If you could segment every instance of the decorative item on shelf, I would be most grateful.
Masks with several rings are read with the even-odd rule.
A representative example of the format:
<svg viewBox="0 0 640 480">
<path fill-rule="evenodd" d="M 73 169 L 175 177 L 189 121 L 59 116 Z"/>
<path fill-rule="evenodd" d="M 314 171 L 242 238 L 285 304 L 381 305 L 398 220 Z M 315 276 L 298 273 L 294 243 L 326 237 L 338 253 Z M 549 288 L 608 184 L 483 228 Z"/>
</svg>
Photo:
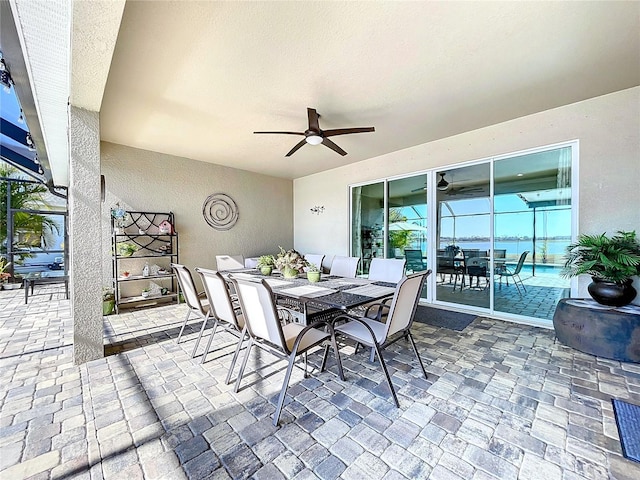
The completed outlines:
<svg viewBox="0 0 640 480">
<path fill-rule="evenodd" d="M 161 295 L 162 290 L 162 286 L 154 282 L 150 282 L 149 285 L 148 289 L 150 293 L 150 295 L 154 296 Z"/>
<path fill-rule="evenodd" d="M 211 195 L 205 199 L 202 210 L 203 217 L 208 225 L 217 230 L 222 231 L 231 229 L 235 224 L 239 217 L 239 210 L 234 200 L 228 195 L 221 193 L 217 193 Z"/>
<path fill-rule="evenodd" d="M 148 264 L 149 263 L 145 263 L 145 264 L 142 270 L 142 276 L 145 277 L 149 277 L 150 273 L 150 268 Z"/>
<path fill-rule="evenodd" d="M 159 275 L 167 275 L 169 272 L 165 268 L 159 267 L 157 270 L 156 274 Z"/>
<path fill-rule="evenodd" d="M 323 206 L 315 206 L 309 210 L 314 214 L 318 215 L 324 212 L 325 207 Z"/>
<path fill-rule="evenodd" d="M 275 262 L 273 255 L 264 255 L 259 257 L 257 264 L 257 268 L 261 271 L 262 274 L 267 276 L 271 275 Z"/>
<path fill-rule="evenodd" d="M 161 295 L 163 295 L 163 296 L 168 294 L 169 293 L 169 289 L 165 287 L 162 287 L 161 290 Z"/>
<path fill-rule="evenodd" d="M 302 273 L 307 265 L 307 262 L 300 253 L 293 249 L 286 251 L 280 246 L 280 251 L 277 255 L 274 264 L 282 273 L 285 278 L 296 278 L 301 271 Z"/>
<path fill-rule="evenodd" d="M 592 275 L 592 282 L 588 287 L 589 293 L 596 302 L 608 306 L 621 307 L 631 303 L 638 293 L 632 285 L 633 277 L 640 274 L 640 243 L 637 238 L 635 231 L 618 231 L 616 235 L 609 238 L 604 233 L 600 235 L 580 235 L 577 242 L 568 246 L 563 269 L 561 275 L 568 278 L 584 274 Z"/>
<path fill-rule="evenodd" d="M 116 244 L 116 255 L 124 257 L 128 257 L 132 255 L 137 251 L 139 247 L 134 244 L 126 242 L 120 242 Z"/>
<path fill-rule="evenodd" d="M 113 313 L 115 305 L 115 296 L 114 289 L 110 287 L 103 287 L 103 315 L 110 315 Z"/>
<path fill-rule="evenodd" d="M 154 264 L 153 264 L 149 266 L 149 275 L 154 276 L 158 275 L 159 273 L 160 268 L 158 265 Z"/>
<path fill-rule="evenodd" d="M 173 234 L 174 232 L 172 224 L 167 220 L 163 220 L 159 225 L 158 229 L 160 234 Z"/>
<path fill-rule="evenodd" d="M 144 288 L 141 292 L 141 296 L 144 298 L 146 298 L 150 296 L 151 294 L 151 292 L 149 288 Z"/>
<path fill-rule="evenodd" d="M 321 273 L 319 269 L 319 267 L 312 263 L 308 263 L 307 273 L 307 277 L 310 282 L 319 282 L 321 277 Z"/>
<path fill-rule="evenodd" d="M 130 276 L 130 272 L 128 271 L 123 271 L 122 273 L 122 277 L 124 278 L 128 278 Z"/>
<path fill-rule="evenodd" d="M 120 206 L 119 201 L 115 207 L 111 207 L 111 215 L 114 220 L 114 231 L 117 235 L 123 233 L 124 223 L 128 215 L 125 209 Z"/>
<path fill-rule="evenodd" d="M 144 230 L 141 228 L 138 229 L 138 234 L 140 235 L 144 235 L 146 234 L 145 230 Z"/>
<path fill-rule="evenodd" d="M 158 249 L 158 251 L 165 254 L 167 253 L 171 253 L 171 245 L 172 244 L 168 243 L 164 245 L 161 245 Z"/>
</svg>

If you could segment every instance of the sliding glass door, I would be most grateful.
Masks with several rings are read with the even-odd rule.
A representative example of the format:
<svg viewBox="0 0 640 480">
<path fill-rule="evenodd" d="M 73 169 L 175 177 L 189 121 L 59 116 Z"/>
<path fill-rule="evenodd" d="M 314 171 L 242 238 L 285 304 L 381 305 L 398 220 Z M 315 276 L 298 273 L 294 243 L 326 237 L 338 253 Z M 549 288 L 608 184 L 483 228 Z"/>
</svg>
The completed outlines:
<svg viewBox="0 0 640 480">
<path fill-rule="evenodd" d="M 406 258 L 407 273 L 427 268 L 433 269 L 428 291 L 423 296 L 427 301 L 485 313 L 503 314 L 511 318 L 525 317 L 551 321 L 558 299 L 570 296 L 570 282 L 559 275 L 566 247 L 571 241 L 576 212 L 572 205 L 572 169 L 576 154 L 575 143 L 563 146 L 485 160 L 458 167 L 454 166 L 396 179 L 388 179 L 366 185 L 352 187 L 352 254 L 361 257 L 360 275 L 366 275 L 372 257 Z"/>
<path fill-rule="evenodd" d="M 437 215 L 437 262 L 435 262 L 436 282 L 435 300 L 450 303 L 486 308 L 490 308 L 490 241 L 491 233 L 490 220 L 491 212 L 490 189 L 490 163 L 484 163 L 476 165 L 437 171 L 438 183 L 436 187 Z"/>
</svg>

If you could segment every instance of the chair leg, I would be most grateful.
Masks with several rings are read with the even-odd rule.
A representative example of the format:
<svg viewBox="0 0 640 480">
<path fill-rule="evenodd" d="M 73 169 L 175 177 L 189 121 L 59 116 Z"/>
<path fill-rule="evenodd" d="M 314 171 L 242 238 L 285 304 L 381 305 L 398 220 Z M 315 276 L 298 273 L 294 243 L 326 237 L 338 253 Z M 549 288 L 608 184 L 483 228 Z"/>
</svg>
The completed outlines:
<svg viewBox="0 0 640 480">
<path fill-rule="evenodd" d="M 236 348 L 229 369 L 225 382 L 228 385 L 230 382 L 232 373 L 240 351 L 245 338 L 246 330 L 246 326 L 242 331 Z"/>
<path fill-rule="evenodd" d="M 308 369 L 308 361 L 307 352 L 305 351 L 303 355 L 304 357 L 304 378 L 309 378 Z"/>
<path fill-rule="evenodd" d="M 392 384 L 391 378 L 385 363 L 378 345 L 375 341 L 374 346 L 375 350 L 380 362 L 381 367 L 385 376 L 392 395 L 393 399 L 395 403 L 396 407 L 400 407 L 398 399 L 394 388 Z"/>
<path fill-rule="evenodd" d="M 180 343 L 179 342 L 188 321 L 191 312 L 190 309 L 187 313 L 187 314 L 183 323 L 177 339 L 176 342 L 176 343 Z"/>
<path fill-rule="evenodd" d="M 239 390 L 240 384 L 250 353 L 251 349 L 253 345 L 253 341 L 251 337 L 250 336 L 249 341 L 249 342 L 247 346 L 245 356 L 241 365 L 240 371 L 239 371 L 238 375 L 234 389 L 234 391 L 236 394 Z"/>
<path fill-rule="evenodd" d="M 423 363 L 418 352 L 417 347 L 413 338 L 413 337 L 410 332 L 406 332 L 408 333 L 408 337 L 412 346 L 417 359 L 419 363 L 425 378 L 426 379 L 428 379 L 428 377 Z"/>
<path fill-rule="evenodd" d="M 197 350 L 204 331 L 210 317 L 210 313 L 207 313 L 203 321 L 197 340 L 196 340 L 192 354 L 192 358 L 196 357 Z M 215 318 L 214 321 L 214 333 L 217 324 L 217 320 Z"/>
<path fill-rule="evenodd" d="M 282 410 L 292 371 L 295 361 L 295 351 L 290 354 L 289 362 L 279 397 L 277 406 L 274 414 L 273 421 L 273 425 L 277 427 L 280 415 Z"/>
</svg>

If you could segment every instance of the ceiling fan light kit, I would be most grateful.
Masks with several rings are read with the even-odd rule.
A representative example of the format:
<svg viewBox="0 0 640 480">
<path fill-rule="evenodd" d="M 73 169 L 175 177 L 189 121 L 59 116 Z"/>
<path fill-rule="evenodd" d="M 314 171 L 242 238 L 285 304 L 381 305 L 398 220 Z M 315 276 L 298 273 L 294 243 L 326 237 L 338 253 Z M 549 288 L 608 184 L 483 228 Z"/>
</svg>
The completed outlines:
<svg viewBox="0 0 640 480">
<path fill-rule="evenodd" d="M 298 135 L 306 137 L 293 147 L 285 156 L 290 156 L 306 144 L 315 145 L 322 144 L 344 157 L 348 153 L 345 151 L 327 137 L 347 134 L 373 132 L 375 131 L 375 127 L 359 127 L 338 129 L 322 130 L 319 126 L 319 115 L 315 109 L 307 108 L 308 118 L 308 129 L 304 132 L 272 131 L 258 131 L 253 134 L 273 134 Z"/>
<path fill-rule="evenodd" d="M 441 178 L 437 184 L 436 188 L 441 191 L 444 191 L 448 189 L 449 183 L 444 179 L 444 175 L 445 177 L 446 173 L 440 173 L 438 174 L 442 177 Z"/>
</svg>

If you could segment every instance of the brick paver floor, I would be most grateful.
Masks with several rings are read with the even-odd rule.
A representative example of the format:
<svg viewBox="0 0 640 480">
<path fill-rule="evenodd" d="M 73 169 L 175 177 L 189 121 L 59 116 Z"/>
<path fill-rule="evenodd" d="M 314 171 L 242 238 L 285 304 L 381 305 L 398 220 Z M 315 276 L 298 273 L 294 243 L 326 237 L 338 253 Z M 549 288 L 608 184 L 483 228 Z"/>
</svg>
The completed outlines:
<svg viewBox="0 0 640 480">
<path fill-rule="evenodd" d="M 399 341 L 385 353 L 402 406 L 395 409 L 379 366 L 368 361 L 369 352 L 344 346 L 342 355 L 347 381 L 341 382 L 335 374 L 335 363 L 305 379 L 301 371 L 294 372 L 280 427 L 272 427 L 271 420 L 286 364 L 265 352 L 254 350 L 239 394 L 224 383 L 236 338 L 224 332 L 218 332 L 206 364 L 190 357 L 199 324 L 195 321 L 180 344 L 174 342 L 186 310 L 181 304 L 105 317 L 105 358 L 75 367 L 72 360 L 72 322 L 68 300 L 54 291 L 32 297 L 27 306 L 19 291 L 0 291 L 0 479 L 215 479 L 238 478 L 275 479 L 385 479 L 484 480 L 493 479 L 554 480 L 640 479 L 640 464 L 623 458 L 611 404 L 612 397 L 640 404 L 640 365 L 595 358 L 556 343 L 552 331 L 479 317 L 462 332 L 420 324 L 414 326 L 415 337 L 430 378 L 424 380 L 407 344 Z M 321 356 L 310 354 L 310 365 L 317 367 Z"/>
</svg>

